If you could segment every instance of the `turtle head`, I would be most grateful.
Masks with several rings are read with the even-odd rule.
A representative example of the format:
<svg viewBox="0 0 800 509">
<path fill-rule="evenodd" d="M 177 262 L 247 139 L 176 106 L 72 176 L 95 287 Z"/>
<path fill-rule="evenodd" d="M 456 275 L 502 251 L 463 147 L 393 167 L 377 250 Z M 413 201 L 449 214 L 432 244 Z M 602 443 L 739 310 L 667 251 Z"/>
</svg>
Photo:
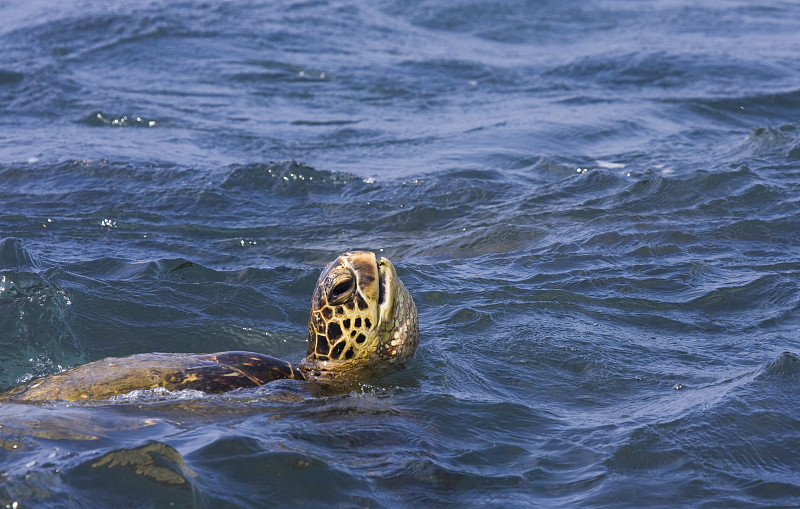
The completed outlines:
<svg viewBox="0 0 800 509">
<path fill-rule="evenodd" d="M 307 344 L 307 354 L 300 367 L 307 379 L 323 381 L 346 378 L 357 378 L 396 368 L 413 356 L 419 340 L 417 309 L 409 293 L 397 276 L 392 263 L 383 257 L 376 259 L 375 253 L 356 251 L 342 254 L 322 271 L 313 294 Z"/>
</svg>

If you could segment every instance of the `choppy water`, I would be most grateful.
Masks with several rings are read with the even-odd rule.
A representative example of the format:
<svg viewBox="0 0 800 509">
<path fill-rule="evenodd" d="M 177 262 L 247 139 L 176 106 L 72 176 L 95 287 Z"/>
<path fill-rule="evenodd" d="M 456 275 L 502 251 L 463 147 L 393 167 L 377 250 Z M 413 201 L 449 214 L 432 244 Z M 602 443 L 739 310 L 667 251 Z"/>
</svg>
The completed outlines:
<svg viewBox="0 0 800 509">
<path fill-rule="evenodd" d="M 293 381 L 221 396 L 144 394 L 102 404 L 0 406 L 0 503 L 10 507 L 324 507 L 689 506 L 800 506 L 800 65 L 800 4 L 786 1 L 473 1 L 63 2 L 5 0 L 0 10 L 0 389 L 97 358 L 153 351 L 204 352 L 243 348 L 298 361 L 303 354 L 310 294 L 321 267 L 344 249 L 372 249 L 392 259 L 420 309 L 422 344 L 409 368 L 346 396 L 315 396 Z"/>
</svg>

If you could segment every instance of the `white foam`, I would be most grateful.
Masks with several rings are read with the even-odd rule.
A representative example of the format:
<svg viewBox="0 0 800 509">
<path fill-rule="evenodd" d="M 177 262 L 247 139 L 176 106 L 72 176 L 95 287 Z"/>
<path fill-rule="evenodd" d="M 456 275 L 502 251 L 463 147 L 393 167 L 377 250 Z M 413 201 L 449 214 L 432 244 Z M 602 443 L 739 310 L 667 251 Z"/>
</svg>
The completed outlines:
<svg viewBox="0 0 800 509">
<path fill-rule="evenodd" d="M 110 397 L 110 401 L 126 403 L 171 400 L 184 400 L 201 399 L 207 395 L 203 391 L 188 389 L 173 391 L 160 387 L 144 390 L 135 390 L 125 394 Z"/>
</svg>

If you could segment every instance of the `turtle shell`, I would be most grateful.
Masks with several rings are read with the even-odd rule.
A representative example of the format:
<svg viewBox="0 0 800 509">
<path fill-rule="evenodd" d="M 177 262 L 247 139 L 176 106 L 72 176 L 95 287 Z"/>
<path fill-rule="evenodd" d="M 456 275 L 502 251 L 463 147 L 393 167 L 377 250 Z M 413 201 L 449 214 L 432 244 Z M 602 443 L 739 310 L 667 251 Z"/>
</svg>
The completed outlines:
<svg viewBox="0 0 800 509">
<path fill-rule="evenodd" d="M 110 357 L 36 380 L 1 395 L 0 400 L 13 401 L 29 401 L 103 399 L 137 390 L 143 390 L 162 387 L 173 391 L 187 389 L 199 390 L 208 393 L 220 393 L 239 388 L 256 387 L 277 379 L 304 379 L 303 374 L 290 363 L 270 356 L 249 352 L 232 351 L 210 354 L 188 354 L 160 353 L 140 354 L 122 358 Z"/>
</svg>

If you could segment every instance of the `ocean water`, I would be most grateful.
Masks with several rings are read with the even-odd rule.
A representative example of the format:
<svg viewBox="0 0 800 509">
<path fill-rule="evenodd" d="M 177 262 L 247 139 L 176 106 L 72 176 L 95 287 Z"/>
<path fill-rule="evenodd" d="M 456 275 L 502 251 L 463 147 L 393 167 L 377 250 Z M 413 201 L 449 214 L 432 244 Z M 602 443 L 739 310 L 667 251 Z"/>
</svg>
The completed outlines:
<svg viewBox="0 0 800 509">
<path fill-rule="evenodd" d="M 303 357 L 311 291 L 322 267 L 346 249 L 370 249 L 393 260 L 420 311 L 421 346 L 406 369 L 342 395 L 312 395 L 301 382 L 280 382 L 223 395 L 144 393 L 93 404 L 0 405 L 0 506 L 17 507 L 800 507 L 800 43 L 800 4 L 791 1 L 473 0 L 152 1 L 142 2 L 3 0 L 0 14 L 0 390 L 102 357 L 157 351 L 198 352 L 246 349 L 296 361 Z"/>
</svg>

